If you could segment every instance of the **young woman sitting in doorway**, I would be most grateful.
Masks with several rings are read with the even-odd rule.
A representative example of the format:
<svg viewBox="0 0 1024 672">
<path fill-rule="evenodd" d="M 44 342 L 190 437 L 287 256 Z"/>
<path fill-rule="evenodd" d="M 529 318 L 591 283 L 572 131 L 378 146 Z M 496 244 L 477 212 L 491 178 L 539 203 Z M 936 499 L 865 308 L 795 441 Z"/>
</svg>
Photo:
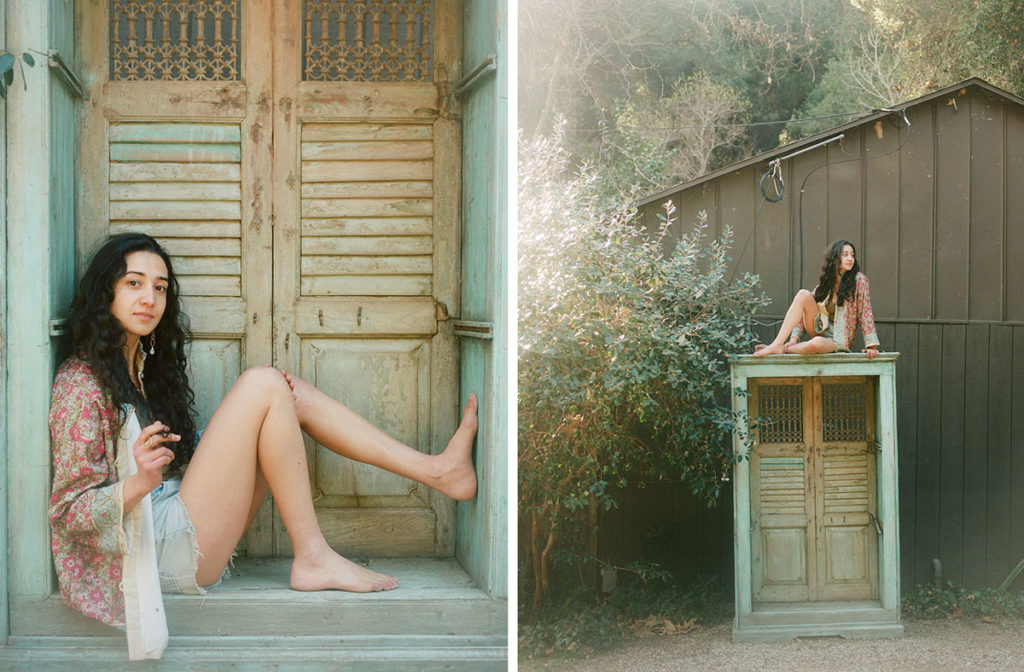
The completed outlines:
<svg viewBox="0 0 1024 672">
<path fill-rule="evenodd" d="M 328 545 L 315 516 L 302 431 L 337 454 L 416 480 L 460 501 L 473 498 L 477 483 L 471 452 L 477 427 L 475 395 L 470 394 L 459 427 L 441 455 L 427 455 L 402 444 L 301 379 L 268 366 L 252 368 L 241 375 L 215 411 L 206 431 L 198 432 L 184 354 L 191 334 L 180 305 L 179 289 L 169 256 L 155 240 L 143 234 L 113 235 L 94 256 L 80 282 L 71 307 L 72 355 L 60 366 L 54 383 L 50 414 L 54 472 L 49 510 L 53 552 L 62 598 L 70 607 L 105 623 L 127 627 L 131 658 L 158 657 L 167 643 L 160 591 L 201 594 L 223 576 L 233 552 L 268 491 L 272 492 L 295 551 L 289 583 L 294 590 L 378 591 L 396 589 L 398 580 L 347 560 Z"/>
</svg>

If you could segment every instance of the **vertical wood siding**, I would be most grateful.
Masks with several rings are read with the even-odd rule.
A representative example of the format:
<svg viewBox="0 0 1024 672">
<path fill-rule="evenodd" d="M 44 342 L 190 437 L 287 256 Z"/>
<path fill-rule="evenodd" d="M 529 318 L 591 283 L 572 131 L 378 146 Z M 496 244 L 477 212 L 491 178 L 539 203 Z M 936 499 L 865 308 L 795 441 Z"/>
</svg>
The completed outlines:
<svg viewBox="0 0 1024 672">
<path fill-rule="evenodd" d="M 901 572 L 905 591 L 932 578 L 932 558 L 940 558 L 944 576 L 973 587 L 997 585 L 1024 556 L 1024 295 L 1020 262 L 1024 255 L 1024 108 L 974 85 L 908 108 L 909 134 L 896 116 L 847 129 L 845 139 L 782 163 L 787 193 L 779 204 L 763 203 L 758 185 L 766 163 L 744 167 L 673 195 L 679 219 L 673 226 L 676 237 L 693 226 L 698 209 L 707 211 L 712 232 L 729 225 L 735 233 L 734 259 L 740 270 L 756 272 L 773 302 L 763 317 L 762 336 L 769 337 L 797 288 L 814 288 L 826 244 L 843 237 L 855 242 L 862 269 L 870 279 L 873 305 L 882 348 L 903 353 L 897 365 Z M 618 551 L 634 559 L 655 526 L 671 530 L 675 568 L 685 580 L 702 573 L 717 573 L 726 587 L 731 586 L 732 552 L 730 498 L 725 492 L 717 509 L 708 510 L 678 486 L 659 485 L 623 493 L 622 507 L 604 517 L 599 554 L 612 559 Z M 645 208 L 647 222 L 654 221 L 657 203 Z M 1024 576 L 1011 588 L 1024 589 Z"/>
</svg>

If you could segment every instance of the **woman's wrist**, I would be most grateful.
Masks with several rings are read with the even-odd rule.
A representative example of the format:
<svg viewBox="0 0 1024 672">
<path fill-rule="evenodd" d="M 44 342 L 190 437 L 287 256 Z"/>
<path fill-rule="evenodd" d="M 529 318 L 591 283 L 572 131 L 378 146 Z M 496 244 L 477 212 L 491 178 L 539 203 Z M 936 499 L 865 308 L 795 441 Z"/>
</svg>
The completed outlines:
<svg viewBox="0 0 1024 672">
<path fill-rule="evenodd" d="M 149 488 L 142 478 L 138 472 L 124 480 L 122 488 L 122 495 L 125 513 L 130 511 L 154 488 Z"/>
</svg>

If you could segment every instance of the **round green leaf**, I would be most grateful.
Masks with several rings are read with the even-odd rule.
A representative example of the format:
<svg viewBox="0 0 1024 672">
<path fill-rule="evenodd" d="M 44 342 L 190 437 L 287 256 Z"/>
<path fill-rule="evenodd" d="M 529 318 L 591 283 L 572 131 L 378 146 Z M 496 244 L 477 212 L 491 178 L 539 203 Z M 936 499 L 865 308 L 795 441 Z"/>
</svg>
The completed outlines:
<svg viewBox="0 0 1024 672">
<path fill-rule="evenodd" d="M 15 58 L 13 54 L 7 53 L 3 53 L 0 57 L 0 73 L 12 71 L 15 62 Z"/>
<path fill-rule="evenodd" d="M 27 52 L 22 53 L 22 58 L 25 63 L 31 67 L 35 65 L 35 60 L 33 56 Z"/>
</svg>

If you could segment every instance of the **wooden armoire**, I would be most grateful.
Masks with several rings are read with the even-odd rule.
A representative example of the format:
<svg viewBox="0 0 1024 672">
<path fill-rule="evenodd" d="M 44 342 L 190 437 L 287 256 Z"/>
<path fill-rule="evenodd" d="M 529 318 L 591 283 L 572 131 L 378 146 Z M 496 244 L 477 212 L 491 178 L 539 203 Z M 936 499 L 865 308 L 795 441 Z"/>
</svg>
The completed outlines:
<svg viewBox="0 0 1024 672">
<path fill-rule="evenodd" d="M 736 612 L 733 637 L 736 642 L 778 641 L 802 636 L 897 637 L 903 634 L 900 615 L 895 365 L 899 353 L 883 353 L 870 360 L 865 354 L 841 353 L 826 355 L 738 356 L 732 363 L 733 408 L 739 421 L 733 444 L 738 458 L 734 471 L 735 574 Z"/>
</svg>

